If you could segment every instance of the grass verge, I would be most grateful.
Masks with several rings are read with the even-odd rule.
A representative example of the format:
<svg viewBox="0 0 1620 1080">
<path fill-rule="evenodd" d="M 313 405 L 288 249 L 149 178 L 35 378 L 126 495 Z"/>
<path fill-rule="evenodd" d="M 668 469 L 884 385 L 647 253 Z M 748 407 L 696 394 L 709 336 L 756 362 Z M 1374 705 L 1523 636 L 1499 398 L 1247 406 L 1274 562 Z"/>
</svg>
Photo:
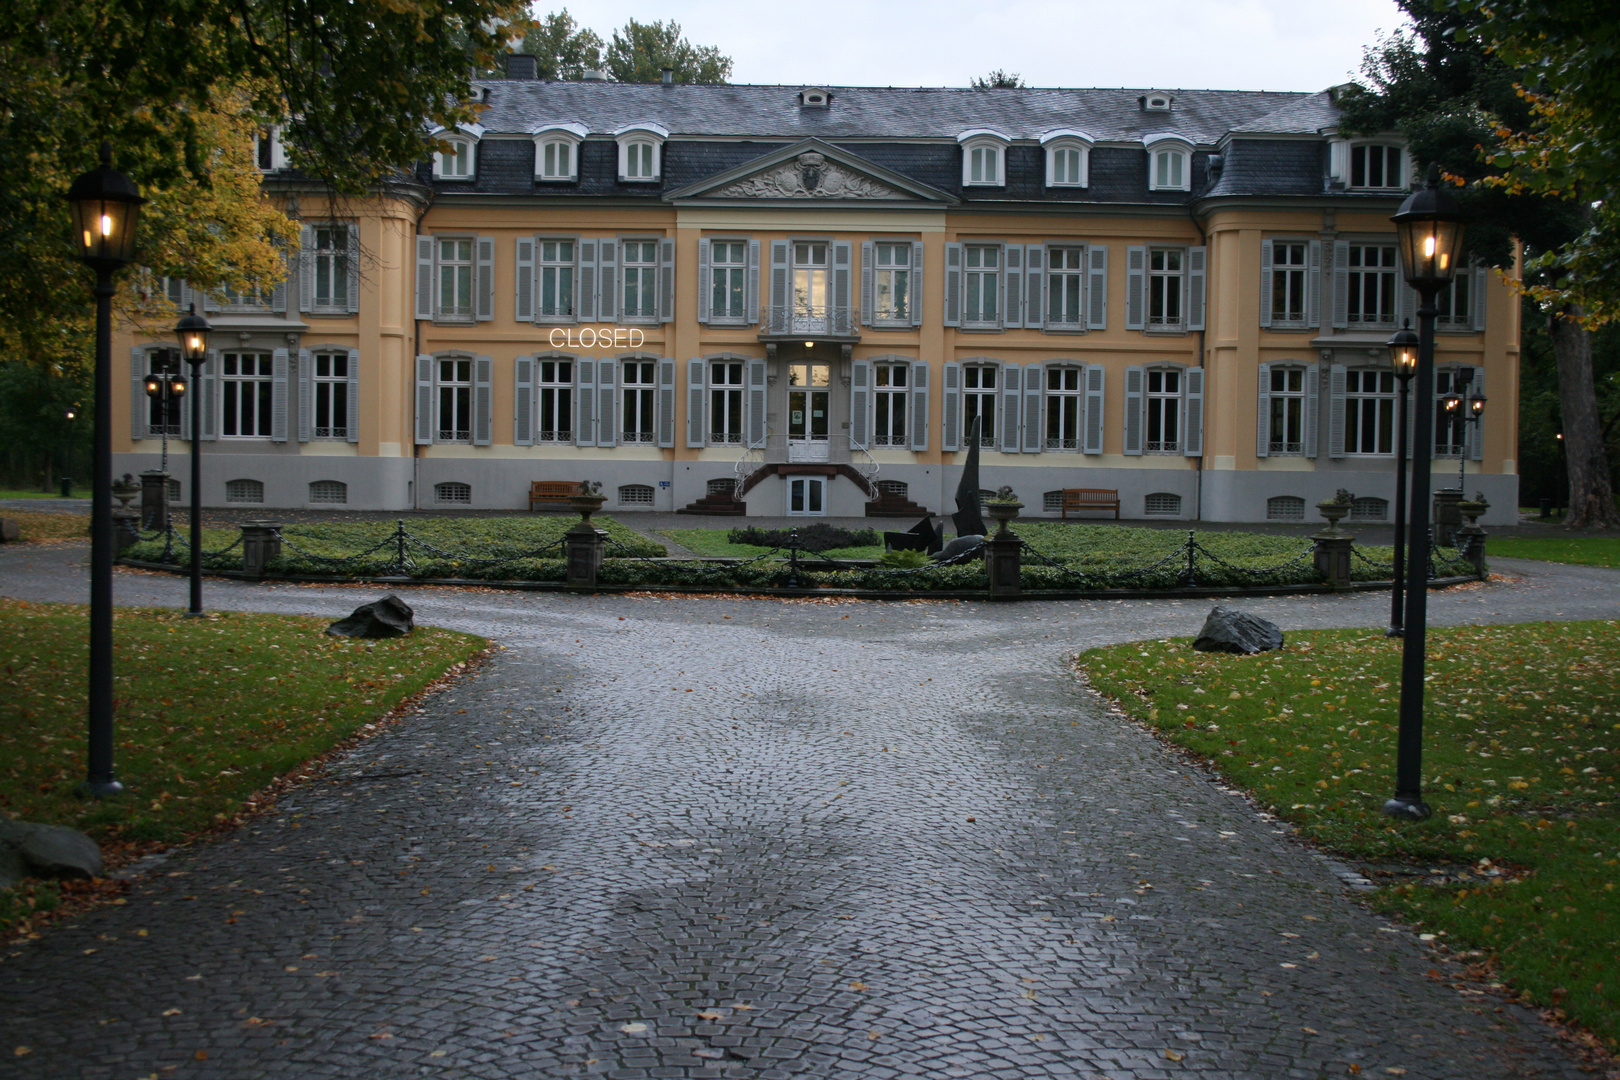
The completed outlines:
<svg viewBox="0 0 1620 1080">
<path fill-rule="evenodd" d="M 1401 872 L 1382 876 L 1405 881 L 1373 893 L 1373 905 L 1433 932 L 1466 958 L 1489 960 L 1521 993 L 1596 1033 L 1612 1051 L 1620 1045 L 1620 809 L 1615 800 L 1620 753 L 1620 621 L 1445 628 L 1430 631 L 1425 721 L 1424 787 L 1435 816 L 1426 822 L 1394 824 L 1380 810 L 1392 787 L 1401 644 L 1368 630 L 1289 633 L 1285 650 L 1248 657 L 1193 652 L 1187 639 L 1144 642 L 1088 651 L 1077 660 L 1094 687 L 1167 739 L 1197 754 L 1307 836 L 1342 856 Z"/>
<path fill-rule="evenodd" d="M 371 641 L 326 637 L 322 618 L 224 612 L 193 620 L 172 609 L 120 609 L 115 616 L 115 725 L 117 775 L 129 790 L 117 798 L 87 802 L 74 793 L 84 773 L 87 608 L 0 599 L 0 812 L 24 820 L 68 825 L 90 833 L 113 860 L 227 825 L 255 806 L 254 796 L 286 773 L 336 747 L 484 650 L 483 638 L 424 626 L 408 637 Z M 34 882 L 0 894 L 0 935 L 11 924 L 60 902 L 60 890 L 52 883 Z"/>
<path fill-rule="evenodd" d="M 1606 536 L 1491 536 L 1487 542 L 1487 550 L 1490 556 L 1531 559 L 1561 563 L 1607 567 L 1620 567 L 1620 537 Z"/>
<path fill-rule="evenodd" d="M 43 492 L 36 490 L 24 490 L 9 489 L 0 491 L 0 499 L 51 499 L 60 498 L 60 489 L 54 489 L 48 492 Z M 72 490 L 71 498 L 83 499 L 92 497 L 89 488 L 75 486 Z"/>
<path fill-rule="evenodd" d="M 18 520 L 22 541 L 47 541 L 89 539 L 90 515 L 61 512 L 39 512 L 6 510 L 0 512 L 0 517 Z"/>
</svg>

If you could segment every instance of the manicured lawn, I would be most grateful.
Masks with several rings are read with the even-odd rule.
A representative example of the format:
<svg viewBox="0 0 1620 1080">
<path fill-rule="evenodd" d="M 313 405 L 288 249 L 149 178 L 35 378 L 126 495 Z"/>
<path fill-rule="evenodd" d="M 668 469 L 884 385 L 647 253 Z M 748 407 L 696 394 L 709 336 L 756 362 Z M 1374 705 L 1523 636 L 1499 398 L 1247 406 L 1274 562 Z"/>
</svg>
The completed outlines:
<svg viewBox="0 0 1620 1080">
<path fill-rule="evenodd" d="M 88 539 L 90 518 L 88 514 L 0 510 L 0 517 L 18 520 L 23 541 L 35 541 L 77 539 Z"/>
<path fill-rule="evenodd" d="M 41 492 L 37 490 L 0 490 L 0 499 L 39 499 L 60 498 L 60 493 L 57 488 L 49 492 Z M 71 498 L 89 498 L 92 492 L 86 487 L 74 487 Z"/>
<path fill-rule="evenodd" d="M 1401 643 L 1364 630 L 1290 633 L 1285 650 L 1249 657 L 1194 653 L 1187 638 L 1090 650 L 1077 660 L 1095 687 L 1168 738 L 1202 756 L 1313 840 L 1351 859 L 1405 863 L 1421 873 L 1412 883 L 1383 888 L 1373 903 L 1441 936 L 1455 950 L 1491 959 L 1517 988 L 1596 1031 L 1613 1048 L 1620 1045 L 1620 804 L 1616 804 L 1620 742 L 1620 621 L 1432 629 L 1426 694 L 1424 786 L 1435 817 L 1423 823 L 1394 823 L 1380 812 L 1392 789 Z"/>
<path fill-rule="evenodd" d="M 85 830 L 106 846 L 172 843 L 230 821 L 243 810 L 249 797 L 300 764 L 325 752 L 486 647 L 482 638 L 423 626 L 407 637 L 373 641 L 326 637 L 327 619 L 221 612 L 194 620 L 173 609 L 120 609 L 115 618 L 115 743 L 117 776 L 130 790 L 120 797 L 99 802 L 80 800 L 74 790 L 84 777 L 87 608 L 0 599 L 0 813 L 30 821 L 66 824 Z M 29 886 L 0 894 L 0 932 L 8 921 L 54 899 L 53 886 Z"/>
<path fill-rule="evenodd" d="M 1487 541 L 1488 555 L 1515 558 L 1533 559 L 1553 562 L 1606 567 L 1620 567 L 1620 537 L 1608 536 L 1576 536 L 1555 534 L 1544 536 L 1490 536 Z"/>
<path fill-rule="evenodd" d="M 681 529 L 659 531 L 658 535 L 665 537 L 699 555 L 750 558 L 764 554 L 773 549 L 763 546 L 733 543 L 727 539 L 731 529 Z M 883 546 L 876 545 L 831 549 L 823 554 L 836 559 L 877 559 L 883 554 Z"/>
</svg>

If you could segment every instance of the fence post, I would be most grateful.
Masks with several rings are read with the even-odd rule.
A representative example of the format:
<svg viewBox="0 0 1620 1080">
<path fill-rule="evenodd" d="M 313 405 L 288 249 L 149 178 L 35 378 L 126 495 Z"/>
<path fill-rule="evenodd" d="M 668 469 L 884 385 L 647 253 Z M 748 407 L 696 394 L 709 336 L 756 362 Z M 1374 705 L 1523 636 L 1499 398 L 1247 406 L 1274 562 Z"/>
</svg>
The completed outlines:
<svg viewBox="0 0 1620 1080">
<path fill-rule="evenodd" d="M 394 564 L 394 571 L 397 576 L 408 576 L 407 536 L 403 519 L 396 519 L 395 545 L 396 549 Z"/>
<path fill-rule="evenodd" d="M 266 520 L 249 520 L 241 526 L 243 553 L 243 570 L 246 575 L 256 578 L 262 577 L 267 562 L 281 554 L 280 522 Z"/>
<path fill-rule="evenodd" d="M 1195 530 L 1189 530 L 1186 544 L 1187 548 L 1187 554 L 1186 585 L 1191 586 L 1196 584 L 1196 568 L 1195 563 L 1197 546 L 1195 536 Z"/>
<path fill-rule="evenodd" d="M 1456 534 L 1462 524 L 1462 515 L 1460 507 L 1463 497 L 1463 491 L 1461 487 L 1436 489 L 1433 494 L 1432 517 L 1434 534 L 1433 539 L 1435 544 L 1442 546 L 1453 546 L 1456 542 Z"/>
<path fill-rule="evenodd" d="M 1000 532 L 985 539 L 984 544 L 989 595 L 993 598 L 1011 598 L 1019 595 L 1021 584 L 1021 553 L 1025 543 L 1005 528 Z"/>
<path fill-rule="evenodd" d="M 1331 525 L 1329 528 L 1311 536 L 1314 543 L 1314 566 L 1330 587 L 1336 590 L 1349 588 L 1351 580 L 1351 564 L 1354 536 Z"/>
<path fill-rule="evenodd" d="M 147 470 L 140 474 L 141 486 L 141 529 L 149 531 L 167 531 L 169 527 L 169 475 L 162 470 Z"/>
<path fill-rule="evenodd" d="M 604 560 L 606 532 L 582 521 L 565 532 L 564 539 L 566 559 L 565 584 L 570 587 L 581 588 L 594 588 L 597 584 L 598 574 Z"/>
</svg>

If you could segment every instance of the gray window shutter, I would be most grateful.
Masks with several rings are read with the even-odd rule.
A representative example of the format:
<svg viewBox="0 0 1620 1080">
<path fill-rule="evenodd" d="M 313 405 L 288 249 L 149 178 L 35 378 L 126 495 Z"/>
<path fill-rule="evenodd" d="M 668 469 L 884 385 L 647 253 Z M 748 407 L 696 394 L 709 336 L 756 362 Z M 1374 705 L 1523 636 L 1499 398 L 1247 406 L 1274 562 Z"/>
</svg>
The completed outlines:
<svg viewBox="0 0 1620 1080">
<path fill-rule="evenodd" d="M 832 272 L 832 326 L 835 333 L 848 334 L 853 330 L 852 313 L 852 244 L 848 241 L 835 241 L 832 246 L 833 263 Z"/>
<path fill-rule="evenodd" d="M 1269 456 L 1270 383 L 1268 363 L 1259 363 L 1258 368 L 1258 395 L 1256 421 L 1256 456 L 1262 459 Z M 1262 301 L 1262 313 L 1269 315 L 1269 302 Z M 1269 283 L 1269 273 L 1262 278 Z M 1268 248 L 1271 241 L 1264 241 Z M 1266 292 L 1269 296 L 1269 285 Z"/>
<path fill-rule="evenodd" d="M 923 270 L 924 246 L 921 241 L 914 241 L 912 245 L 912 253 L 910 273 L 910 299 L 911 326 L 922 326 L 923 304 Z"/>
<path fill-rule="evenodd" d="M 767 389 L 766 364 L 763 359 L 750 359 L 747 365 L 747 375 L 748 385 L 745 397 L 745 428 L 750 447 L 764 447 L 768 433 L 767 420 Z"/>
<path fill-rule="evenodd" d="M 201 407 L 203 427 L 200 437 L 202 441 L 215 441 L 218 437 L 219 413 L 218 403 L 219 397 L 219 376 L 221 361 L 217 350 L 209 349 L 202 371 L 202 384 L 203 398 Z"/>
<path fill-rule="evenodd" d="M 220 306 L 219 301 L 219 293 L 210 291 L 202 294 L 201 301 L 201 305 L 204 312 L 217 312 Z"/>
<path fill-rule="evenodd" d="M 489 237 L 478 237 L 476 241 L 476 311 L 475 318 L 479 321 L 489 321 L 494 319 L 494 262 L 495 240 Z"/>
<path fill-rule="evenodd" d="M 745 287 L 745 316 L 749 325 L 757 325 L 760 317 L 759 290 L 760 272 L 760 241 L 750 240 L 748 246 L 748 260 Z"/>
<path fill-rule="evenodd" d="M 687 385 L 688 391 L 686 447 L 703 447 L 706 442 L 705 413 L 705 401 L 706 365 L 704 359 L 689 359 Z"/>
<path fill-rule="evenodd" d="M 910 449 L 914 451 L 926 451 L 928 447 L 929 367 L 926 362 L 918 361 L 911 364 L 911 386 Z"/>
<path fill-rule="evenodd" d="M 1348 327 L 1348 241 L 1336 240 L 1333 242 L 1331 271 L 1332 277 L 1332 327 L 1342 329 Z"/>
<path fill-rule="evenodd" d="M 616 321 L 618 308 L 617 301 L 617 241 L 610 239 L 602 239 L 598 245 L 599 267 L 597 278 L 597 317 L 599 321 L 608 322 Z"/>
<path fill-rule="evenodd" d="M 535 309 L 535 240 L 531 237 L 520 237 L 515 240 L 514 317 L 519 321 L 533 321 Z"/>
<path fill-rule="evenodd" d="M 1340 458 L 1345 457 L 1345 421 L 1347 369 L 1345 365 L 1335 364 L 1330 366 L 1329 381 L 1329 457 Z"/>
<path fill-rule="evenodd" d="M 579 359 L 574 362 L 575 376 L 575 391 L 574 395 L 576 413 L 575 434 L 575 444 L 579 446 L 595 446 L 594 412 L 596 403 L 595 384 L 596 364 L 591 359 Z"/>
<path fill-rule="evenodd" d="M 1024 250 L 1022 245 L 1011 244 L 1003 246 L 1003 262 L 1001 278 L 1002 306 L 1002 326 L 1016 328 L 1024 325 L 1023 304 L 1023 288 L 1024 280 L 1023 257 Z"/>
<path fill-rule="evenodd" d="M 1022 411 L 1020 366 L 1015 364 L 1003 364 L 1000 369 L 1001 375 L 1001 427 L 999 450 L 1004 453 L 1019 453 L 1022 449 L 1020 438 L 1020 420 Z"/>
<path fill-rule="evenodd" d="M 1472 331 L 1485 331 L 1486 308 L 1488 301 L 1488 291 L 1492 276 L 1492 269 L 1476 262 L 1472 267 L 1471 280 L 1471 303 L 1470 310 Z"/>
<path fill-rule="evenodd" d="M 276 313 L 283 314 L 287 312 L 288 292 L 288 279 L 296 276 L 298 272 L 298 261 L 296 257 L 288 254 L 278 242 L 276 246 L 281 250 L 283 259 L 285 272 L 283 279 L 271 288 L 270 310 Z"/>
<path fill-rule="evenodd" d="M 868 360 L 855 359 L 851 365 L 851 387 L 849 437 L 849 445 L 852 450 L 866 450 L 870 443 L 869 429 L 871 414 L 871 365 Z"/>
<path fill-rule="evenodd" d="M 961 447 L 961 414 L 962 410 L 961 397 L 962 374 L 960 362 L 947 362 L 944 366 L 944 375 L 942 409 L 942 451 L 959 451 Z"/>
<path fill-rule="evenodd" d="M 360 353 L 358 349 L 348 349 L 347 407 L 347 441 L 351 443 L 359 443 L 359 398 L 360 376 Z"/>
<path fill-rule="evenodd" d="M 1320 395 L 1320 370 L 1318 364 L 1307 364 L 1306 373 L 1304 412 L 1303 449 L 1306 457 L 1313 459 L 1318 456 Z"/>
<path fill-rule="evenodd" d="M 131 439 L 139 441 L 146 437 L 148 429 L 149 399 L 145 392 L 144 382 L 147 371 L 147 355 L 144 347 L 133 347 L 131 351 L 131 362 L 130 366 L 132 381 L 131 416 Z M 189 402 L 185 402 L 185 413 L 189 415 Z M 192 393 L 199 388 L 192 387 Z"/>
<path fill-rule="evenodd" d="M 668 323 L 675 319 L 675 240 L 667 238 L 660 241 L 659 297 L 660 321 Z"/>
<path fill-rule="evenodd" d="M 1207 294 L 1207 248 L 1201 245 L 1188 248 L 1188 330 L 1197 331 L 1205 329 Z"/>
<path fill-rule="evenodd" d="M 1263 239 L 1261 249 L 1261 268 L 1262 274 L 1260 304 L 1260 325 L 1265 328 L 1273 325 L 1274 270 L 1273 239 Z"/>
<path fill-rule="evenodd" d="M 675 375 L 676 363 L 673 358 L 660 358 L 658 366 L 657 417 L 657 431 L 658 445 L 663 448 L 672 448 L 675 444 L 675 408 L 676 396 Z"/>
<path fill-rule="evenodd" d="M 288 401 L 290 352 L 287 348 L 272 350 L 271 438 L 272 442 L 284 442 L 288 441 L 289 415 Z"/>
<path fill-rule="evenodd" d="M 711 244 L 709 238 L 700 238 L 698 252 L 697 321 L 704 324 L 710 321 L 712 301 L 711 293 L 712 289 Z"/>
<path fill-rule="evenodd" d="M 297 386 L 297 440 L 301 443 L 307 443 L 313 439 L 313 353 L 307 349 L 299 349 L 297 360 L 298 369 Z M 349 421 L 352 428 L 354 421 L 352 408 L 349 414 Z M 353 377 L 351 360 L 351 381 Z"/>
<path fill-rule="evenodd" d="M 1108 247 L 1094 245 L 1087 248 L 1088 268 L 1087 295 L 1087 327 L 1092 330 L 1102 330 L 1106 328 L 1108 262 Z"/>
<path fill-rule="evenodd" d="M 514 365 L 514 430 L 513 441 L 515 446 L 532 446 L 534 442 L 533 422 L 534 362 L 532 356 L 517 356 Z"/>
<path fill-rule="evenodd" d="M 432 320 L 434 312 L 434 241 L 432 236 L 417 236 L 415 319 L 421 320 Z"/>
<path fill-rule="evenodd" d="M 1085 425 L 1083 449 L 1086 454 L 1102 454 L 1104 448 L 1106 368 L 1100 364 L 1088 364 L 1085 370 L 1086 383 L 1085 390 Z"/>
<path fill-rule="evenodd" d="M 772 240 L 771 245 L 771 261 L 769 295 L 769 312 L 765 323 L 767 332 L 785 332 L 791 324 L 788 314 L 789 297 L 789 243 L 785 240 Z"/>
<path fill-rule="evenodd" d="M 1188 367 L 1184 373 L 1184 457 L 1203 457 L 1204 415 L 1204 369 L 1200 367 Z"/>
<path fill-rule="evenodd" d="M 1044 444 L 1044 429 L 1042 423 L 1042 406 L 1044 387 L 1044 367 L 1039 364 L 1029 364 L 1024 367 L 1023 422 L 1023 452 L 1028 453 L 1042 452 Z"/>
<path fill-rule="evenodd" d="M 1127 251 L 1127 296 L 1126 329 L 1141 330 L 1145 327 L 1145 294 L 1146 246 L 1128 246 Z"/>
<path fill-rule="evenodd" d="M 600 362 L 598 380 L 598 403 L 597 418 L 598 422 L 597 445 L 604 447 L 615 446 L 617 441 L 615 434 L 618 415 L 615 397 L 617 360 L 608 359 Z"/>
<path fill-rule="evenodd" d="M 417 355 L 416 360 L 416 420 L 415 443 L 419 445 L 432 444 L 435 436 L 434 413 L 434 358 L 429 355 Z"/>
<path fill-rule="evenodd" d="M 492 444 L 493 422 L 493 359 L 485 354 L 475 357 L 474 365 L 473 408 L 473 445 L 487 446 Z"/>
<path fill-rule="evenodd" d="M 1308 268 L 1306 282 L 1306 325 L 1311 328 L 1319 328 L 1321 324 L 1320 302 L 1322 270 L 1322 244 L 1320 240 L 1311 240 L 1308 246 Z"/>
<path fill-rule="evenodd" d="M 306 223 L 301 226 L 301 256 L 298 261 L 299 311 L 305 313 L 312 311 L 315 305 L 313 292 L 314 276 L 314 258 L 310 255 L 314 251 L 315 231 L 313 226 Z"/>
<path fill-rule="evenodd" d="M 180 413 L 180 439 L 188 441 L 192 438 L 192 415 L 195 402 L 191 397 L 197 388 L 192 385 L 187 397 L 182 399 Z M 190 364 L 184 364 L 182 370 L 186 371 L 189 377 L 192 372 Z"/>
<path fill-rule="evenodd" d="M 860 324 L 869 326 L 872 321 L 872 314 L 874 307 L 874 244 L 870 241 L 863 241 L 861 245 L 861 279 Z"/>
<path fill-rule="evenodd" d="M 1043 245 L 1033 244 L 1025 247 L 1025 264 L 1026 282 L 1024 292 L 1025 303 L 1024 318 L 1024 326 L 1034 328 L 1044 326 L 1045 276 L 1045 249 Z"/>
<path fill-rule="evenodd" d="M 586 323 L 595 321 L 597 317 L 598 297 L 598 271 L 597 242 L 593 240 L 581 240 L 576 242 L 576 259 L 574 310 L 577 321 Z"/>
<path fill-rule="evenodd" d="M 347 228 L 347 309 L 349 313 L 358 313 L 360 309 L 359 300 L 360 270 L 360 235 L 358 223 L 350 223 Z"/>
<path fill-rule="evenodd" d="M 945 252 L 944 309 L 944 326 L 959 326 L 962 297 L 962 272 L 963 252 L 961 243 L 947 243 Z"/>
<path fill-rule="evenodd" d="M 1123 453 L 1127 456 L 1143 456 L 1142 436 L 1144 404 L 1144 369 L 1140 366 L 1129 366 L 1126 370 L 1126 384 L 1123 419 L 1124 440 Z"/>
<path fill-rule="evenodd" d="M 1475 461 L 1483 461 L 1483 421 L 1465 425 L 1467 434 L 1469 459 Z M 1476 393 L 1484 395 L 1485 368 L 1481 366 L 1474 366 L 1470 394 Z"/>
</svg>

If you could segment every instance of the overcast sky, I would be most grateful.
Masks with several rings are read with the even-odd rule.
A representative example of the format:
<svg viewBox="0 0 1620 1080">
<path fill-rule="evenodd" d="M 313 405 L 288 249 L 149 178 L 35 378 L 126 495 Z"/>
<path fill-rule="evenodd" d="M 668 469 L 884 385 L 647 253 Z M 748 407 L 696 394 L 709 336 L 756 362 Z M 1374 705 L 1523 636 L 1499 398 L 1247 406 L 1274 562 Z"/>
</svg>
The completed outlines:
<svg viewBox="0 0 1620 1080">
<path fill-rule="evenodd" d="M 1405 22 L 1392 0 L 1152 0 L 972 0 L 816 0 L 810 3 L 764 3 L 733 0 L 574 0 L 566 5 L 578 22 L 606 38 L 627 20 L 676 19 L 692 43 L 716 46 L 735 61 L 731 82 L 842 85 L 962 86 L 995 68 L 1019 73 L 1030 86 L 1317 90 L 1346 81 L 1359 69 L 1362 48 Z M 536 14 L 564 7 L 539 0 Z"/>
</svg>

